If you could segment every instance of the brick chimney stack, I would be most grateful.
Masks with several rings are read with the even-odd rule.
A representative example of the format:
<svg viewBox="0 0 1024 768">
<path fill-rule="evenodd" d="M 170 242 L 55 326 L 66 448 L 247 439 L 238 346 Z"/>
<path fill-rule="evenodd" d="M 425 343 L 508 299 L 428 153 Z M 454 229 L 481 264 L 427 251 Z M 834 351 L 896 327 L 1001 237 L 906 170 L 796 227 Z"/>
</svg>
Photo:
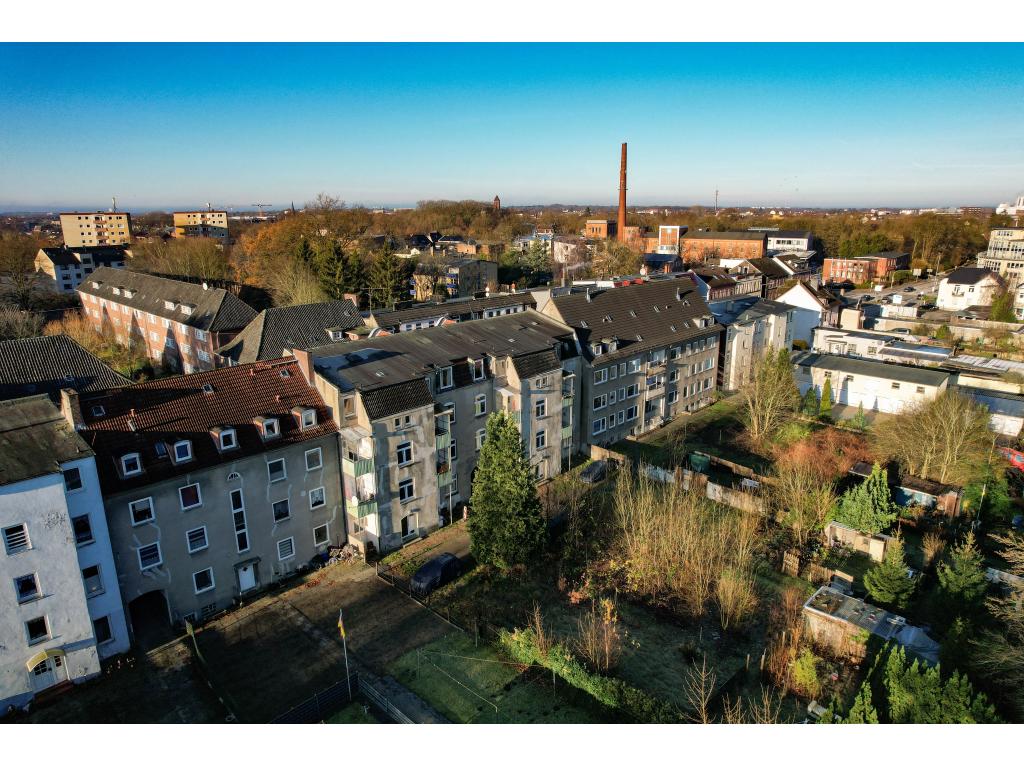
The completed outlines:
<svg viewBox="0 0 1024 768">
<path fill-rule="evenodd" d="M 625 242 L 626 238 L 626 201 L 627 179 L 627 145 L 624 141 L 621 146 L 620 180 L 619 195 L 619 202 L 617 224 L 617 239 L 621 242 Z"/>
</svg>

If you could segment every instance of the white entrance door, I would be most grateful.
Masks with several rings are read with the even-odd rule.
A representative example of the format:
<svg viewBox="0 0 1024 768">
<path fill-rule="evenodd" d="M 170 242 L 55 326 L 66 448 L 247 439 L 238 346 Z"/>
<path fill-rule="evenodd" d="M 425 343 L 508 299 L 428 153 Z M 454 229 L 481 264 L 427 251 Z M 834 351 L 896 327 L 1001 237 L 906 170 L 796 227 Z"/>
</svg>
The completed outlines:
<svg viewBox="0 0 1024 768">
<path fill-rule="evenodd" d="M 255 565 L 251 563 L 237 568 L 240 591 L 245 592 L 256 587 L 256 580 Z"/>
<path fill-rule="evenodd" d="M 66 679 L 66 674 L 63 656 L 54 656 L 46 659 L 35 666 L 32 671 L 33 691 L 40 691 L 52 686 Z"/>
</svg>

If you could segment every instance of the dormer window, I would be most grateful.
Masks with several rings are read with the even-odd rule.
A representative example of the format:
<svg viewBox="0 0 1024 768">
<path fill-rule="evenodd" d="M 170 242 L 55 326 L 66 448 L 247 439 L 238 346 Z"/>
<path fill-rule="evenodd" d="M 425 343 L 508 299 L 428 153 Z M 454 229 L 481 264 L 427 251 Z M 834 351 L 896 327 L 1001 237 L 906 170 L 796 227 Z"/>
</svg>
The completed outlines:
<svg viewBox="0 0 1024 768">
<path fill-rule="evenodd" d="M 142 468 L 140 454 L 136 453 L 130 453 L 121 456 L 121 468 L 123 477 L 130 477 L 138 475 L 142 473 Z"/>
<path fill-rule="evenodd" d="M 437 387 L 439 391 L 449 389 L 453 387 L 453 370 L 451 366 L 448 366 L 437 371 Z"/>
<path fill-rule="evenodd" d="M 192 451 L 191 441 L 187 440 L 182 440 L 174 443 L 173 446 L 173 459 L 176 464 L 190 461 L 193 458 Z"/>
<path fill-rule="evenodd" d="M 131 289 L 126 288 L 124 289 L 123 290 L 123 295 L 127 298 L 131 298 L 135 295 L 135 291 Z"/>
<path fill-rule="evenodd" d="M 178 308 L 181 313 L 186 315 L 191 314 L 195 307 L 191 305 L 181 304 Z"/>
<path fill-rule="evenodd" d="M 473 381 L 479 381 L 485 378 L 484 362 L 483 358 L 474 360 L 472 358 L 470 362 L 472 373 Z"/>
<path fill-rule="evenodd" d="M 257 419 L 257 425 L 260 430 L 262 439 L 266 441 L 274 439 L 280 436 L 280 431 L 278 419 L 270 417 L 265 417 L 261 419 Z"/>
<path fill-rule="evenodd" d="M 222 428 L 215 431 L 218 442 L 219 450 L 224 451 L 231 450 L 238 447 L 236 433 L 233 428 Z"/>
<path fill-rule="evenodd" d="M 174 301 L 165 300 L 164 303 L 164 307 L 169 310 L 174 310 L 176 305 Z"/>
<path fill-rule="evenodd" d="M 327 330 L 327 334 L 332 341 L 343 341 L 345 338 L 345 330 L 338 328 L 331 328 Z"/>
<path fill-rule="evenodd" d="M 317 422 L 317 417 L 316 410 L 312 408 L 298 406 L 292 409 L 292 413 L 299 424 L 301 430 L 305 430 L 316 426 Z"/>
<path fill-rule="evenodd" d="M 97 418 L 105 416 L 105 407 L 101 405 L 94 405 L 91 410 L 92 416 Z"/>
</svg>

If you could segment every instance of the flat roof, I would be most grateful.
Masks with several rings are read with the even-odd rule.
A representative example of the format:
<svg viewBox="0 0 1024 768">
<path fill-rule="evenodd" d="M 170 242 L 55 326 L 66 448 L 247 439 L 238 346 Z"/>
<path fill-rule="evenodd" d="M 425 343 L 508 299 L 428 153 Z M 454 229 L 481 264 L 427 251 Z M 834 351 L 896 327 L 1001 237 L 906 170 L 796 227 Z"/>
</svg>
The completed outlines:
<svg viewBox="0 0 1024 768">
<path fill-rule="evenodd" d="M 794 366 L 808 366 L 837 371 L 854 375 L 860 375 L 930 386 L 940 386 L 949 379 L 950 374 L 931 368 L 925 368 L 825 353 L 803 352 L 793 359 Z"/>
</svg>

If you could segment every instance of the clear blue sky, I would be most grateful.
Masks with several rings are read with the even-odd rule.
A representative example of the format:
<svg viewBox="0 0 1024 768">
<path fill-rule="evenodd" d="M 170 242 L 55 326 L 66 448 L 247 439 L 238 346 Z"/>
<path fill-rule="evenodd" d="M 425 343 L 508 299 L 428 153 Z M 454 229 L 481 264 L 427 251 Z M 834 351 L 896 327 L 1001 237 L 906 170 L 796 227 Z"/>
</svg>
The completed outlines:
<svg viewBox="0 0 1024 768">
<path fill-rule="evenodd" d="M 995 204 L 1024 192 L 1024 81 L 1019 74 L 1024 45 L 374 45 L 24 45 L 0 45 L 0 209 L 106 207 L 115 193 L 121 207 L 136 209 L 193 206 L 247 207 L 254 202 L 299 205 L 324 190 L 351 203 L 405 205 L 427 198 L 489 198 L 498 193 L 506 204 L 565 202 L 611 204 L 616 200 L 619 142 L 630 142 L 630 204 L 707 204 L 719 187 L 723 205 L 902 205 Z"/>
</svg>

